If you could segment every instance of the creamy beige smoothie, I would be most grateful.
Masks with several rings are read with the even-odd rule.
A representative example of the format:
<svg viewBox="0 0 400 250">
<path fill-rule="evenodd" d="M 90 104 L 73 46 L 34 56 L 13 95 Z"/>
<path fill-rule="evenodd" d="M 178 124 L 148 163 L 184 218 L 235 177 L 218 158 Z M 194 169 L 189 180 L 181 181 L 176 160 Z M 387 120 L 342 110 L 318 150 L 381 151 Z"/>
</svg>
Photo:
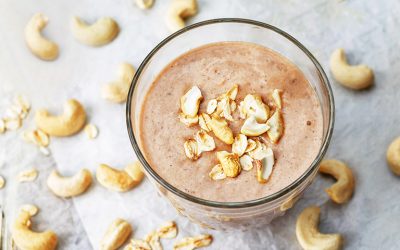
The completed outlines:
<svg viewBox="0 0 400 250">
<path fill-rule="evenodd" d="M 255 44 L 239 42 L 222 42 L 208 45 L 194 49 L 182 55 L 165 67 L 151 86 L 143 102 L 140 123 L 141 148 L 150 166 L 166 181 L 177 188 L 193 196 L 208 200 L 224 202 L 233 202 L 253 200 L 270 195 L 288 186 L 304 173 L 318 154 L 322 141 L 323 124 L 321 107 L 315 92 L 299 68 L 283 56 L 267 48 Z M 203 152 L 197 161 L 190 160 L 185 154 L 183 145 L 187 139 L 192 137 L 200 128 L 199 124 L 189 127 L 179 121 L 180 99 L 192 86 L 198 86 L 203 96 L 199 112 L 206 112 L 208 100 L 215 98 L 228 91 L 235 83 L 240 87 L 236 99 L 237 105 L 248 94 L 258 94 L 266 104 L 272 104 L 271 94 L 274 89 L 281 90 L 282 108 L 282 116 L 284 123 L 284 132 L 278 143 L 272 143 L 266 134 L 262 135 L 266 144 L 273 150 L 275 161 L 272 174 L 266 183 L 259 183 L 256 178 L 256 168 L 242 172 L 237 177 L 214 181 L 209 176 L 210 171 L 218 162 L 215 152 L 223 150 L 231 152 L 231 146 L 222 142 L 212 133 L 208 134 L 214 138 L 216 148 L 210 152 Z M 244 121 L 237 111 L 232 113 L 234 121 L 227 121 L 235 136 L 239 133 Z"/>
</svg>

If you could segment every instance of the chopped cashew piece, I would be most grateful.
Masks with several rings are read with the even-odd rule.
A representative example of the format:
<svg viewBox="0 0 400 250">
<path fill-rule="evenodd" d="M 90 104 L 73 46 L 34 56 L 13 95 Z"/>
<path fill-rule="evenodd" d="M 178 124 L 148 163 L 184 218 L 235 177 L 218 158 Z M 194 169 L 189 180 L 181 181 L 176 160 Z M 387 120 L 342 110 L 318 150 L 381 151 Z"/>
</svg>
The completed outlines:
<svg viewBox="0 0 400 250">
<path fill-rule="evenodd" d="M 22 112 L 26 112 L 25 113 L 29 112 L 31 106 L 28 100 L 25 96 L 21 95 L 17 95 L 14 100 L 14 103 L 22 109 Z"/>
<path fill-rule="evenodd" d="M 236 83 L 230 90 L 229 89 L 225 95 L 228 97 L 229 97 L 230 100 L 234 101 L 236 99 L 238 92 L 238 86 Z"/>
<path fill-rule="evenodd" d="M 267 131 L 268 136 L 271 140 L 274 143 L 278 143 L 278 142 L 283 134 L 284 130 L 284 128 L 283 121 L 281 112 L 278 108 L 274 113 L 268 120 L 266 124 L 271 128 Z"/>
<path fill-rule="evenodd" d="M 257 121 L 263 123 L 268 120 L 269 114 L 269 108 L 262 100 L 261 96 L 254 94 L 253 95 L 249 94 L 248 94 L 244 99 L 243 103 L 241 103 L 242 107 L 242 111 L 246 117 L 254 116 Z"/>
<path fill-rule="evenodd" d="M 239 157 L 243 155 L 245 152 L 248 145 L 247 136 L 243 134 L 239 134 L 235 137 L 234 142 L 232 145 L 232 152 L 238 155 Z"/>
<path fill-rule="evenodd" d="M 226 98 L 227 98 L 231 101 L 234 101 L 236 98 L 238 93 L 238 89 L 239 87 L 236 83 L 234 86 L 225 93 L 221 95 L 216 99 L 219 101 L 220 101 Z"/>
<path fill-rule="evenodd" d="M 52 153 L 51 152 L 48 148 L 41 146 L 40 145 L 39 149 L 42 154 L 46 156 L 48 156 Z"/>
<path fill-rule="evenodd" d="M 167 13 L 167 17 L 166 19 L 168 28 L 173 32 L 174 32 L 185 27 L 185 19 L 194 15 L 197 14 L 197 0 L 172 0 Z"/>
<path fill-rule="evenodd" d="M 252 139 L 248 139 L 247 142 L 247 146 L 245 152 L 246 153 L 247 153 L 253 150 L 257 147 L 257 145 L 256 141 L 255 141 Z"/>
<path fill-rule="evenodd" d="M 117 73 L 117 79 L 103 86 L 102 91 L 102 96 L 103 98 L 115 103 L 122 103 L 126 101 L 130 86 L 136 71 L 136 70 L 131 64 L 124 62 L 119 65 Z"/>
<path fill-rule="evenodd" d="M 213 239 L 211 235 L 205 234 L 206 235 L 201 235 L 194 237 L 187 237 L 183 238 L 174 244 L 174 250 L 192 250 L 203 247 L 209 246 L 212 242 Z"/>
<path fill-rule="evenodd" d="M 98 135 L 98 128 L 93 124 L 87 124 L 84 128 L 84 130 L 89 139 L 95 139 Z"/>
<path fill-rule="evenodd" d="M 386 153 L 386 158 L 390 168 L 394 174 L 395 174 L 400 176 L 400 137 L 399 137 L 395 139 L 389 146 Z"/>
<path fill-rule="evenodd" d="M 245 121 L 241 129 L 241 133 L 248 136 L 257 136 L 261 135 L 266 132 L 270 129 L 270 126 L 264 123 L 258 123 L 255 117 L 253 116 L 249 116 Z"/>
<path fill-rule="evenodd" d="M 7 109 L 5 113 L 6 113 L 6 119 L 21 119 L 20 117 L 20 113 L 22 112 L 19 107 L 13 106 L 12 106 L 8 108 Z"/>
<path fill-rule="evenodd" d="M 233 135 L 232 131 L 225 120 L 215 115 L 213 115 L 211 119 L 207 124 L 211 129 L 216 137 L 222 141 L 227 144 L 232 144 L 234 141 Z"/>
<path fill-rule="evenodd" d="M 84 109 L 82 105 L 78 101 L 74 99 L 69 99 L 64 105 L 64 114 L 57 116 L 53 116 L 46 110 L 44 109 L 36 111 L 35 120 L 37 127 L 47 134 L 51 136 L 69 136 L 74 134 L 78 132 L 82 129 L 85 124 L 86 120 L 86 114 Z"/>
<path fill-rule="evenodd" d="M 52 231 L 37 232 L 31 231 L 30 227 L 31 223 L 31 214 L 24 210 L 20 210 L 18 216 L 13 225 L 11 230 L 12 238 L 19 249 L 36 250 L 52 250 L 56 249 L 57 241 L 58 243 L 57 235 Z"/>
<path fill-rule="evenodd" d="M 198 131 L 195 136 L 195 139 L 197 143 L 198 149 L 198 154 L 203 153 L 201 152 L 206 152 L 214 150 L 216 146 L 215 145 L 214 139 L 204 131 Z"/>
<path fill-rule="evenodd" d="M 22 126 L 22 123 L 20 118 L 18 117 L 16 118 L 6 118 L 4 119 L 5 125 L 5 129 L 8 130 L 16 130 Z"/>
<path fill-rule="evenodd" d="M 229 153 L 226 151 L 220 151 L 216 153 L 218 159 L 223 169 L 223 171 L 227 177 L 231 177 L 233 178 L 239 175 L 241 170 L 241 168 L 238 155 L 233 153 Z"/>
<path fill-rule="evenodd" d="M 200 154 L 199 155 L 198 145 L 195 139 L 189 139 L 185 141 L 184 146 L 185 153 L 187 157 L 191 160 L 197 160 Z"/>
<path fill-rule="evenodd" d="M 199 115 L 198 122 L 199 124 L 202 129 L 207 132 L 211 132 L 212 131 L 209 125 L 208 126 L 209 122 L 210 124 L 211 118 L 208 114 L 204 113 L 202 113 Z"/>
<path fill-rule="evenodd" d="M 341 234 L 323 234 L 318 231 L 318 227 L 320 214 L 320 208 L 316 206 L 312 206 L 303 210 L 301 214 L 298 216 L 296 224 L 296 234 L 298 241 L 303 249 L 328 250 L 337 250 L 341 249 L 342 244 L 343 240 Z"/>
<path fill-rule="evenodd" d="M 151 247 L 152 250 L 163 250 L 160 240 L 160 236 L 159 235 L 156 231 L 152 231 L 145 237 L 145 241 L 148 242 Z"/>
<path fill-rule="evenodd" d="M 72 33 L 76 40 L 78 40 L 80 43 L 92 46 L 101 46 L 109 43 L 118 35 L 119 31 L 119 27 L 115 20 L 109 17 L 104 17 L 100 18 L 94 23 L 90 25 L 85 22 L 78 17 L 74 17 L 71 23 L 71 27 Z"/>
<path fill-rule="evenodd" d="M 154 3 L 154 0 L 135 0 L 136 2 L 136 4 L 139 8 L 144 9 L 148 9 L 152 7 Z"/>
<path fill-rule="evenodd" d="M 272 173 L 273 168 L 274 164 L 274 157 L 273 152 L 271 148 L 266 148 L 263 152 L 264 155 L 262 159 L 256 159 L 255 162 L 257 170 L 257 178 L 258 182 L 263 184 L 267 183 Z"/>
<path fill-rule="evenodd" d="M 331 71 L 335 79 L 341 84 L 346 87 L 357 90 L 363 89 L 368 87 L 373 84 L 374 76 L 373 70 L 366 65 L 349 65 L 347 61 L 345 53 L 343 49 L 339 48 L 334 51 L 331 56 L 330 61 L 330 65 Z"/>
<path fill-rule="evenodd" d="M 176 237 L 178 233 L 178 231 L 176 223 L 173 221 L 171 221 L 166 223 L 157 230 L 157 234 L 158 234 L 160 238 L 171 239 Z"/>
<path fill-rule="evenodd" d="M 3 176 L 0 176 L 0 189 L 2 189 L 5 185 L 5 180 Z"/>
<path fill-rule="evenodd" d="M 239 117 L 242 119 L 246 119 L 247 115 L 245 108 L 244 100 L 243 102 L 242 100 L 239 104 L 238 108 L 239 110 Z"/>
<path fill-rule="evenodd" d="M 32 132 L 33 134 L 33 139 L 35 144 L 39 146 L 47 147 L 48 146 L 50 142 L 50 138 L 49 137 L 46 133 L 39 129 L 37 129 Z"/>
<path fill-rule="evenodd" d="M 6 130 L 6 125 L 4 120 L 0 118 L 0 134 L 4 133 Z"/>
<path fill-rule="evenodd" d="M 276 107 L 276 108 L 281 109 L 282 109 L 282 104 L 281 95 L 282 91 L 278 89 L 274 89 L 272 95 L 272 97 L 275 103 Z"/>
<path fill-rule="evenodd" d="M 197 115 L 193 117 L 190 117 L 184 114 L 185 113 L 180 113 L 179 116 L 180 122 L 181 122 L 187 126 L 188 127 L 190 127 L 198 123 L 199 123 L 199 116 Z"/>
<path fill-rule="evenodd" d="M 53 42 L 42 36 L 41 32 L 46 26 L 48 22 L 48 18 L 41 13 L 37 13 L 32 17 L 28 23 L 25 28 L 25 40 L 28 47 L 34 55 L 43 60 L 52 60 L 56 59 L 59 53 L 59 49 L 57 44 Z"/>
<path fill-rule="evenodd" d="M 200 103 L 203 98 L 200 89 L 196 86 L 194 86 L 186 92 L 186 94 L 181 97 L 180 102 L 182 112 L 189 117 L 194 117 L 197 115 L 199 108 Z"/>
<path fill-rule="evenodd" d="M 130 224 L 126 221 L 118 218 L 109 226 L 107 230 L 100 243 L 100 249 L 103 250 L 115 250 L 119 248 L 128 238 L 131 233 L 132 233 L 132 228 Z"/>
<path fill-rule="evenodd" d="M 325 190 L 326 192 L 333 201 L 340 204 L 347 202 L 352 196 L 354 189 L 355 184 L 355 180 L 351 170 L 347 165 L 340 161 L 331 159 L 332 160 L 323 160 L 320 165 L 319 170 L 320 173 L 332 175 L 338 181 L 330 187 Z"/>
<path fill-rule="evenodd" d="M 249 155 L 245 154 L 246 155 L 242 155 L 239 159 L 239 160 L 242 170 L 249 171 L 253 168 L 253 160 Z"/>
<path fill-rule="evenodd" d="M 237 107 L 237 105 L 235 101 L 230 101 L 230 108 L 233 113 L 236 109 Z"/>
<path fill-rule="evenodd" d="M 207 114 L 211 114 L 210 115 L 216 110 L 218 103 L 216 99 L 210 99 L 212 100 L 208 100 L 210 101 L 208 102 L 206 110 Z"/>
<path fill-rule="evenodd" d="M 143 240 L 137 239 L 131 239 L 130 243 L 123 249 L 126 250 L 152 250 L 151 247 L 148 242 Z"/>
<path fill-rule="evenodd" d="M 226 174 L 224 172 L 221 164 L 216 164 L 218 165 L 215 165 L 212 169 L 209 174 L 209 177 L 214 180 L 221 180 L 226 178 Z"/>
<path fill-rule="evenodd" d="M 134 163 L 136 164 L 131 164 L 126 166 L 125 170 L 118 170 L 109 166 L 105 164 L 100 164 L 96 171 L 96 177 L 99 183 L 105 187 L 111 190 L 121 192 L 125 192 L 131 189 L 139 184 L 142 180 L 144 176 L 142 172 L 141 167 L 139 163 Z"/>
<path fill-rule="evenodd" d="M 57 170 L 53 170 L 47 179 L 47 185 L 50 190 L 57 196 L 67 198 L 77 196 L 85 192 L 90 186 L 92 182 L 92 176 L 89 170 L 85 169 L 81 169 L 81 170 L 74 175 L 75 176 L 67 177 L 61 176 Z"/>
<path fill-rule="evenodd" d="M 266 144 L 263 143 L 258 140 L 254 143 L 256 143 L 256 147 L 252 151 L 248 152 L 249 156 L 256 160 L 261 160 L 270 154 L 269 148 L 268 148 Z"/>
<path fill-rule="evenodd" d="M 35 129 L 37 130 L 28 131 L 24 131 L 22 134 L 22 138 L 26 141 L 34 144 L 40 147 L 46 147 L 48 146 L 50 142 L 50 138 L 49 137 L 46 133 L 39 129 Z"/>
<path fill-rule="evenodd" d="M 23 211 L 27 212 L 30 216 L 35 216 L 39 211 L 38 207 L 34 206 L 36 205 L 29 204 L 25 204 L 20 207 L 21 212 L 22 211 Z"/>
<path fill-rule="evenodd" d="M 232 112 L 230 102 L 230 100 L 227 96 L 225 97 L 217 103 L 217 109 L 216 113 L 228 120 L 231 121 L 233 121 L 234 120 L 232 116 Z"/>
<path fill-rule="evenodd" d="M 37 177 L 38 176 L 38 172 L 35 168 L 31 168 L 31 169 L 26 170 L 19 173 L 18 176 L 18 181 L 21 182 L 30 182 L 34 181 Z"/>
</svg>

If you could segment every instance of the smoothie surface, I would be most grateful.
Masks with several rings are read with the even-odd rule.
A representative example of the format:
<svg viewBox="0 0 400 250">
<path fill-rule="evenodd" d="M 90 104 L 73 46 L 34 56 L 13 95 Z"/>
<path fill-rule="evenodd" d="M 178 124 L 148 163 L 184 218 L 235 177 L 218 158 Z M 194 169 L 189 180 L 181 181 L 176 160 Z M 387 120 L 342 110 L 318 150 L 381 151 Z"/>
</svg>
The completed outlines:
<svg viewBox="0 0 400 250">
<path fill-rule="evenodd" d="M 239 42 L 222 42 L 207 45 L 192 50 L 182 55 L 167 65 L 154 81 L 144 99 L 140 116 L 140 146 L 150 166 L 166 181 L 180 190 L 197 197 L 208 200 L 224 202 L 234 202 L 254 200 L 270 195 L 286 187 L 306 172 L 317 155 L 321 146 L 323 126 L 322 113 L 318 97 L 300 69 L 283 56 L 267 48 L 255 44 Z M 266 104 L 272 102 L 271 94 L 274 89 L 280 89 L 283 107 L 284 133 L 278 144 L 272 144 L 265 135 L 265 143 L 274 150 L 275 164 L 271 177 L 265 185 L 256 181 L 256 168 L 249 171 L 242 171 L 239 176 L 218 181 L 212 180 L 209 176 L 210 169 L 218 163 L 215 152 L 223 150 L 231 152 L 231 146 L 225 144 L 213 135 L 217 149 L 211 152 L 204 152 L 198 160 L 194 161 L 187 158 L 183 147 L 185 140 L 191 137 L 201 128 L 197 125 L 189 128 L 179 121 L 180 99 L 192 86 L 199 86 L 204 98 L 200 105 L 200 112 L 205 112 L 208 100 L 216 98 L 230 89 L 236 83 L 239 87 L 237 105 L 248 94 L 259 94 Z M 239 133 L 244 120 L 239 119 L 239 112 L 233 112 L 234 122 L 228 122 L 235 136 Z"/>
</svg>

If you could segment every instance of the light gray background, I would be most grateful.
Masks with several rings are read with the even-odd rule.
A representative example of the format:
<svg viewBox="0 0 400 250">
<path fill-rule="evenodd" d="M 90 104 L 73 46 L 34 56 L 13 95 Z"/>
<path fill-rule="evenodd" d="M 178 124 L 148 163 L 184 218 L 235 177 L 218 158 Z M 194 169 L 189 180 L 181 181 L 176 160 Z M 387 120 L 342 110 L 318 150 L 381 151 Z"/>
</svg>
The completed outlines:
<svg viewBox="0 0 400 250">
<path fill-rule="evenodd" d="M 83 133 L 70 138 L 51 138 L 52 157 L 45 158 L 36 148 L 23 142 L 19 134 L 23 129 L 0 136 L 0 173 L 7 178 L 6 188 L 0 191 L 1 201 L 9 221 L 20 203 L 33 202 L 42 209 L 34 221 L 38 229 L 53 228 L 60 237 L 59 249 L 97 249 L 99 240 L 109 223 L 116 217 L 120 216 L 127 219 L 134 225 L 135 237 L 140 238 L 167 220 L 176 220 L 181 230 L 178 238 L 206 231 L 177 216 L 173 209 L 159 196 L 147 181 L 131 192 L 124 194 L 113 193 L 96 184 L 84 196 L 71 200 L 63 200 L 52 196 L 45 186 L 45 179 L 51 168 L 57 167 L 64 174 L 71 174 L 83 167 L 94 170 L 101 161 L 120 168 L 135 158 L 125 127 L 124 105 L 111 104 L 100 98 L 101 85 L 114 79 L 118 63 L 126 60 L 137 67 L 149 51 L 169 33 L 163 20 L 169 0 L 157 0 L 154 8 L 148 11 L 139 10 L 131 0 L 108 0 L 56 1 L 48 0 L 24 1 L 0 0 L 0 114 L 4 113 L 8 101 L 16 94 L 23 93 L 32 101 L 33 108 L 48 107 L 54 111 L 60 111 L 61 104 L 68 98 L 74 97 L 82 101 L 88 112 L 90 121 L 99 127 L 100 135 L 95 141 L 89 141 Z M 295 236 L 295 218 L 302 209 L 311 204 L 322 206 L 321 231 L 326 232 L 340 232 L 345 237 L 345 249 L 400 249 L 400 205 L 400 179 L 390 172 L 385 161 L 385 151 L 390 141 L 400 134 L 399 117 L 400 44 L 400 2 L 395 0 L 379 1 L 354 1 L 316 0 L 312 1 L 286 0 L 279 1 L 199 0 L 199 13 L 189 23 L 220 17 L 236 17 L 249 18 L 276 25 L 294 36 L 312 52 L 325 68 L 330 78 L 336 101 L 336 121 L 334 134 L 327 156 L 340 159 L 348 163 L 354 171 L 357 183 L 354 198 L 346 205 L 334 205 L 322 190 L 332 183 L 331 179 L 319 176 L 296 206 L 284 217 L 276 219 L 271 225 L 262 229 L 245 232 L 224 233 L 209 231 L 216 238 L 210 249 L 300 249 Z M 367 91 L 355 92 L 341 87 L 331 78 L 328 68 L 329 55 L 337 47 L 345 48 L 352 63 L 364 62 L 375 70 L 376 85 Z M 100 48 L 92 48 L 77 43 L 70 34 L 69 23 L 73 15 L 78 15 L 91 22 L 102 16 L 113 16 L 122 28 L 115 42 Z M 24 45 L 23 28 L 35 12 L 42 12 L 51 19 L 44 33 L 60 45 L 60 56 L 55 62 L 44 62 L 33 56 Z M 29 167 L 36 167 L 41 171 L 38 180 L 33 183 L 18 184 L 14 177 L 19 171 Z M 24 124 L 24 129 L 34 127 L 32 112 Z M 164 245 L 171 246 L 172 240 Z"/>
</svg>

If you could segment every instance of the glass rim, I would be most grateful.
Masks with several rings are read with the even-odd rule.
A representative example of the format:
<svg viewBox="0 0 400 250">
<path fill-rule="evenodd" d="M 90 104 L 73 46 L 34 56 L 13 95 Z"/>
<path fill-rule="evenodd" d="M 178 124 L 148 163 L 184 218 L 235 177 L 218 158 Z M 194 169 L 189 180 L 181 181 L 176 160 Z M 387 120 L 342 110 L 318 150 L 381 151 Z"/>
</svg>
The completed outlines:
<svg viewBox="0 0 400 250">
<path fill-rule="evenodd" d="M 329 81 L 322 67 L 309 50 L 296 39 L 284 31 L 272 25 L 254 20 L 238 18 L 220 18 L 216 19 L 212 19 L 192 24 L 170 35 L 161 41 L 145 58 L 136 72 L 129 90 L 126 107 L 126 120 L 129 137 L 133 148 L 139 160 L 142 164 L 146 172 L 164 188 L 170 192 L 184 199 L 204 206 L 220 208 L 246 208 L 256 206 L 274 201 L 284 196 L 302 184 L 306 178 L 310 176 L 318 166 L 326 152 L 332 136 L 334 123 L 334 118 L 335 108 L 333 94 Z M 323 80 L 323 84 L 327 89 L 330 107 L 329 114 L 329 119 L 328 130 L 324 138 L 320 150 L 308 169 L 299 177 L 289 185 L 275 193 L 261 198 L 247 201 L 237 202 L 222 202 L 203 199 L 186 193 L 173 186 L 165 180 L 154 171 L 146 160 L 139 147 L 134 134 L 131 117 L 131 108 L 132 98 L 137 86 L 137 82 L 143 70 L 154 55 L 165 45 L 180 35 L 188 31 L 201 27 L 220 23 L 236 23 L 252 25 L 271 30 L 286 38 L 303 51 L 312 62 L 318 71 L 319 75 Z"/>
</svg>

